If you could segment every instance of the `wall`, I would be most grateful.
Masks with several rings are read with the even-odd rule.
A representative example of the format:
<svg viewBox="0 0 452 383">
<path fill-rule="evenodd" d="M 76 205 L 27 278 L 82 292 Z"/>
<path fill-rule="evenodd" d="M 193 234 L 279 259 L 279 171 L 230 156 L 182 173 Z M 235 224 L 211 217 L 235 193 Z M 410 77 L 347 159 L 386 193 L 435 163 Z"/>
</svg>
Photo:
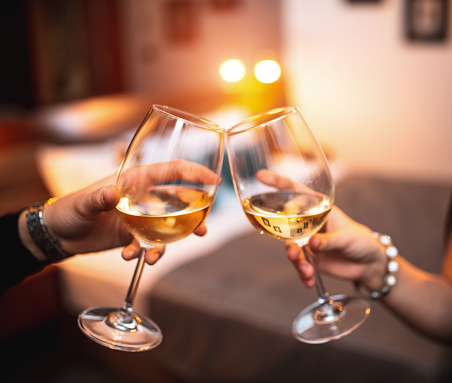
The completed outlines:
<svg viewBox="0 0 452 383">
<path fill-rule="evenodd" d="M 387 0 L 366 4 L 351 4 L 344 0 L 283 0 L 284 65 L 289 75 L 287 84 L 290 103 L 297 105 L 322 145 L 343 161 L 353 170 L 387 174 L 396 177 L 452 180 L 452 65 L 451 22 L 449 22 L 449 38 L 445 42 L 429 44 L 408 42 L 404 36 L 404 0 Z M 452 5 L 449 9 L 449 21 L 452 21 Z"/>
<path fill-rule="evenodd" d="M 225 60 L 231 58 L 241 58 L 250 69 L 263 50 L 277 51 L 280 46 L 280 2 L 273 0 L 231 0 L 227 1 L 203 0 L 188 0 L 184 2 L 173 0 L 135 0 L 120 2 L 122 8 L 123 42 L 126 87 L 131 91 L 174 92 L 185 94 L 206 90 L 222 91 L 223 84 L 218 73 L 219 65 Z"/>
</svg>

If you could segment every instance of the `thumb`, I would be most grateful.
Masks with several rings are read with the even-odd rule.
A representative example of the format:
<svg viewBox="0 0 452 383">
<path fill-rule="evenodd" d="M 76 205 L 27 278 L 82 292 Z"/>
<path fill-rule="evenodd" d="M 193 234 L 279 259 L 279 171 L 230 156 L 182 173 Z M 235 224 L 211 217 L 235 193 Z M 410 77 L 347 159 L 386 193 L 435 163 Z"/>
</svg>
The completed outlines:
<svg viewBox="0 0 452 383">
<path fill-rule="evenodd" d="M 81 199 L 81 207 L 80 205 L 81 214 L 85 216 L 95 216 L 103 212 L 109 211 L 116 207 L 119 201 L 119 192 L 115 185 L 108 185 L 95 190 L 91 192 Z"/>
<path fill-rule="evenodd" d="M 348 244 L 348 240 L 347 236 L 341 235 L 338 230 L 334 232 L 322 233 L 318 233 L 312 237 L 309 242 L 309 247 L 313 253 L 324 252 L 342 250 L 346 248 Z"/>
</svg>

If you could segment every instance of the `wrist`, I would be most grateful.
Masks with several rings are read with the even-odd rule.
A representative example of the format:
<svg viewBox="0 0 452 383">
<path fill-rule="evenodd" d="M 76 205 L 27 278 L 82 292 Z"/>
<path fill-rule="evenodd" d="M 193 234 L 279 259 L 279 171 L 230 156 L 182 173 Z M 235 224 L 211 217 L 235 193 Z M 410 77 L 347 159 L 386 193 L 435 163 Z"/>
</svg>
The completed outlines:
<svg viewBox="0 0 452 383">
<path fill-rule="evenodd" d="M 31 237 L 28 231 L 26 220 L 27 210 L 23 210 L 20 215 L 18 223 L 19 231 L 19 236 L 23 244 L 30 253 L 38 260 L 42 262 L 48 262 L 47 258 L 35 243 Z"/>
<path fill-rule="evenodd" d="M 55 199 L 50 199 L 46 202 L 43 202 L 32 206 L 26 209 L 20 216 L 20 232 L 21 238 L 24 244 L 33 255 L 38 259 L 42 261 L 58 262 L 71 256 L 71 254 L 67 253 L 61 246 L 57 238 L 55 238 L 44 223 L 43 214 L 44 209 L 55 201 Z"/>
<path fill-rule="evenodd" d="M 365 267 L 362 276 L 356 281 L 368 290 L 375 290 L 381 288 L 385 277 L 387 272 L 387 268 L 388 260 L 386 254 L 385 255 L 386 247 L 377 240 L 376 239 L 375 235 L 372 231 L 369 235 L 370 237 L 370 241 L 368 245 L 369 253 L 368 257 L 365 263 Z"/>
<path fill-rule="evenodd" d="M 397 248 L 393 245 L 391 237 L 387 235 L 381 234 L 375 232 L 371 234 L 375 240 L 378 247 L 373 267 L 368 270 L 367 277 L 355 282 L 355 287 L 360 293 L 368 298 L 376 300 L 388 295 L 393 286 L 397 283 L 397 277 L 396 277 L 399 267 L 397 260 L 397 257 L 399 253 Z"/>
</svg>

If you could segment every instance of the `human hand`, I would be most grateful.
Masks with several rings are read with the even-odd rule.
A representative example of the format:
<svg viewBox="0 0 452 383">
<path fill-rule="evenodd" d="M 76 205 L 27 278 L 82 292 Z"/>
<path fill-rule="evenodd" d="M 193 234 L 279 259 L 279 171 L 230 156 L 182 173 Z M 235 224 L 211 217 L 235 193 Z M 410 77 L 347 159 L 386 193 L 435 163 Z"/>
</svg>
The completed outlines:
<svg viewBox="0 0 452 383">
<path fill-rule="evenodd" d="M 127 193 L 132 194 L 138 190 L 143 190 L 155 185 L 172 181 L 184 181 L 192 183 L 197 183 L 214 187 L 221 182 L 218 175 L 208 168 L 197 163 L 183 160 L 174 160 L 166 162 L 156 163 L 148 165 L 133 167 L 121 173 L 118 179 L 118 185 L 121 189 L 121 193 Z"/>
<path fill-rule="evenodd" d="M 322 230 L 311 238 L 308 245 L 312 252 L 317 266 L 320 271 L 335 277 L 348 280 L 358 281 L 371 289 L 380 288 L 386 271 L 386 258 L 381 245 L 373 238 L 371 230 L 365 226 L 358 223 L 349 217 L 337 207 L 333 208 Z M 287 241 L 286 246 L 287 254 L 305 285 L 311 288 L 315 283 L 314 268 L 305 258 L 301 249 L 296 243 Z"/>
<path fill-rule="evenodd" d="M 43 219 L 52 236 L 58 239 L 64 250 L 70 254 L 80 254 L 100 251 L 123 246 L 122 256 L 126 261 L 138 257 L 141 248 L 139 244 L 125 228 L 115 209 L 120 197 L 118 189 L 112 183 L 115 177 L 111 176 L 88 187 L 59 199 L 44 209 Z M 152 265 L 164 254 L 165 246 L 158 246 L 146 251 L 145 256 L 146 262 Z M 203 223 L 196 229 L 195 234 L 201 236 L 206 235 L 207 229 Z"/>
<path fill-rule="evenodd" d="M 286 190 L 299 192 L 305 194 L 321 196 L 323 195 L 302 183 L 296 182 L 293 180 L 268 169 L 260 169 L 256 174 L 257 179 L 265 185 L 272 186 L 278 189 L 282 190 Z"/>
</svg>

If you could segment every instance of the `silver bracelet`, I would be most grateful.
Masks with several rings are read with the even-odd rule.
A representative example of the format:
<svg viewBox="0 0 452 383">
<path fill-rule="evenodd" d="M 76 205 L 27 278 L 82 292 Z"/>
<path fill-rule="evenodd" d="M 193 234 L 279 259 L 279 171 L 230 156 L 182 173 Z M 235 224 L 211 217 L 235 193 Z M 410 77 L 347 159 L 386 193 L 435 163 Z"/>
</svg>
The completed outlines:
<svg viewBox="0 0 452 383">
<path fill-rule="evenodd" d="M 358 291 L 364 296 L 373 300 L 377 300 L 389 294 L 390 290 L 396 285 L 397 281 L 396 275 L 399 269 L 399 265 L 396 258 L 399 253 L 398 249 L 393 245 L 391 237 L 387 235 L 375 232 L 371 235 L 382 244 L 385 248 L 385 253 L 387 257 L 388 261 L 387 267 L 387 271 L 386 275 L 384 279 L 384 283 L 383 287 L 379 290 L 367 291 L 360 283 L 355 281 L 355 286 Z"/>
<path fill-rule="evenodd" d="M 43 221 L 43 208 L 47 205 L 49 205 L 57 200 L 55 199 L 48 199 L 50 200 L 33 205 L 27 209 L 26 217 L 27 229 L 32 239 L 37 246 L 43 253 L 47 257 L 50 262 L 55 263 L 71 256 L 70 254 L 63 250 L 58 240 L 52 236 L 50 234 L 46 226 Z"/>
</svg>

